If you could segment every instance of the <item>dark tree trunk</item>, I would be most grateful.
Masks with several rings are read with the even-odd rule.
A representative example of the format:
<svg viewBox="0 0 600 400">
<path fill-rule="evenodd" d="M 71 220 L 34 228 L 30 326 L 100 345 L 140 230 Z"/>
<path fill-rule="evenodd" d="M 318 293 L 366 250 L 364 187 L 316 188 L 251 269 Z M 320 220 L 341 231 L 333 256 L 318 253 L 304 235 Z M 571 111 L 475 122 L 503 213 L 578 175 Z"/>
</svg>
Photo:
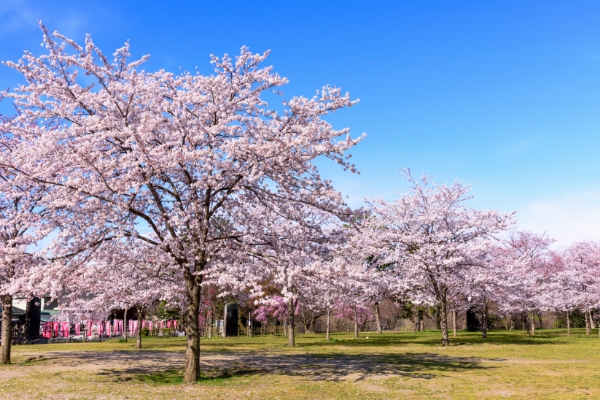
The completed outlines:
<svg viewBox="0 0 600 400">
<path fill-rule="evenodd" d="M 128 309 L 126 307 L 124 311 L 123 330 L 123 337 L 126 342 L 127 340 L 127 327 L 128 329 L 127 313 Z M 84 337 L 86 336 L 86 332 L 84 330 Z"/>
<path fill-rule="evenodd" d="M 2 298 L 2 335 L 1 339 L 2 355 L 2 364 L 10 364 L 11 362 L 12 329 L 12 295 L 3 295 Z"/>
<path fill-rule="evenodd" d="M 542 312 L 540 311 L 537 312 L 538 319 L 540 323 L 540 328 L 538 329 L 543 329 L 543 327 Z"/>
<path fill-rule="evenodd" d="M 288 346 L 291 347 L 295 347 L 295 321 L 294 314 L 295 310 L 293 298 L 289 300 L 288 311 Z"/>
<path fill-rule="evenodd" d="M 358 320 L 357 308 L 355 304 L 354 307 L 354 337 L 357 338 L 359 337 Z"/>
<path fill-rule="evenodd" d="M 375 316 L 377 332 L 378 334 L 382 334 L 382 327 L 381 323 L 380 314 L 379 302 L 375 302 Z"/>
<path fill-rule="evenodd" d="M 442 289 L 442 294 L 439 305 L 440 322 L 440 326 L 442 333 L 442 346 L 448 346 L 450 342 L 448 332 L 448 324 L 447 305 L 446 288 Z"/>
<path fill-rule="evenodd" d="M 434 316 L 435 328 L 436 330 L 440 330 L 441 328 L 441 313 L 440 306 L 438 303 L 435 308 L 435 318 Z"/>
<path fill-rule="evenodd" d="M 571 329 L 570 315 L 570 311 L 568 311 L 566 312 L 567 328 L 567 334 L 570 338 L 571 334 Z"/>
<path fill-rule="evenodd" d="M 484 301 L 482 309 L 482 337 L 483 339 L 487 339 L 488 327 L 488 306 L 487 301 Z"/>
<path fill-rule="evenodd" d="M 141 308 L 137 308 L 138 316 L 138 320 L 137 333 L 136 331 L 137 337 L 136 346 L 137 350 L 142 348 L 142 321 L 143 309 Z"/>
<path fill-rule="evenodd" d="M 329 341 L 330 339 L 330 316 L 331 312 L 328 308 L 326 316 L 326 340 Z"/>
<path fill-rule="evenodd" d="M 200 340 L 199 321 L 198 317 L 199 313 L 201 289 L 201 275 L 194 276 L 189 270 L 185 269 L 184 275 L 186 286 L 186 294 L 188 306 L 186 320 L 186 328 L 187 346 L 185 356 L 185 364 L 184 379 L 185 383 L 190 384 L 194 383 L 200 379 Z"/>
</svg>

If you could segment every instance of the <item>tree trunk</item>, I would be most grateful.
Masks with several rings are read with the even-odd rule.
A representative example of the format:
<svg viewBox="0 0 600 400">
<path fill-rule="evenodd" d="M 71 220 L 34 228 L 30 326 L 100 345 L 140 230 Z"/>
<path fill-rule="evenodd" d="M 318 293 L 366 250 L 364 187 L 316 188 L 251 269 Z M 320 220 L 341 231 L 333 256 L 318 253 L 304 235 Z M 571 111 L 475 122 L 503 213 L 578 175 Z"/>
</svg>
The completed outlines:
<svg viewBox="0 0 600 400">
<path fill-rule="evenodd" d="M 535 323 L 534 316 L 535 318 L 535 313 L 533 310 L 531 313 L 530 329 L 530 333 L 533 337 L 535 335 L 535 331 L 536 327 L 535 328 Z"/>
<path fill-rule="evenodd" d="M 251 318 L 252 312 L 250 311 L 249 310 L 247 331 L 248 337 L 252 337 L 252 322 Z"/>
<path fill-rule="evenodd" d="M 1 339 L 2 355 L 2 364 L 10 364 L 11 362 L 12 329 L 12 296 L 7 294 L 7 295 L 2 296 L 2 335 Z"/>
<path fill-rule="evenodd" d="M 587 311 L 588 317 L 590 328 L 590 333 L 595 327 L 595 326 L 592 315 L 592 311 L 590 310 Z"/>
<path fill-rule="evenodd" d="M 570 313 L 568 310 L 566 314 L 567 324 L 567 334 L 570 338 L 571 335 L 571 332 Z"/>
<path fill-rule="evenodd" d="M 543 328 L 542 312 L 538 310 L 537 314 L 540 324 L 540 329 L 544 329 Z"/>
<path fill-rule="evenodd" d="M 441 328 L 441 317 L 440 306 L 438 303 L 435 308 L 435 316 L 434 320 L 435 324 L 435 330 L 440 330 Z"/>
<path fill-rule="evenodd" d="M 331 312 L 328 308 L 327 312 L 326 325 L 326 340 L 329 341 L 330 339 L 330 316 Z"/>
<path fill-rule="evenodd" d="M 138 318 L 137 322 L 138 322 L 137 330 L 136 334 L 137 334 L 136 348 L 141 350 L 142 346 L 142 318 L 143 310 L 139 308 L 137 309 L 138 313 Z"/>
<path fill-rule="evenodd" d="M 587 310 L 585 313 L 584 311 L 585 325 L 586 330 L 586 334 L 588 337 L 591 333 L 589 318 L 589 314 Z"/>
<path fill-rule="evenodd" d="M 199 313 L 201 289 L 201 275 L 195 276 L 185 268 L 184 273 L 186 288 L 186 295 L 188 306 L 187 310 L 186 327 L 187 346 L 185 356 L 185 362 L 184 381 L 188 384 L 192 384 L 199 380 L 200 374 L 200 345 L 199 322 L 198 317 Z"/>
<path fill-rule="evenodd" d="M 482 310 L 482 337 L 483 339 L 487 339 L 488 327 L 488 306 L 487 301 L 484 301 L 483 307 Z"/>
<path fill-rule="evenodd" d="M 287 325 L 287 315 L 284 315 L 283 324 L 283 331 L 284 337 L 288 338 Z"/>
<path fill-rule="evenodd" d="M 419 313 L 418 318 L 419 316 L 419 330 L 420 332 L 424 332 L 424 325 L 423 310 L 420 310 Z"/>
<path fill-rule="evenodd" d="M 380 313 L 379 302 L 375 302 L 375 316 L 377 331 L 378 334 L 382 334 L 382 329 L 380 317 Z"/>
<path fill-rule="evenodd" d="M 288 321 L 289 319 L 288 328 L 288 346 L 291 347 L 295 347 L 295 323 L 294 312 L 295 310 L 293 298 L 289 300 L 288 311 Z"/>
<path fill-rule="evenodd" d="M 355 304 L 354 309 L 354 337 L 357 338 L 359 337 L 358 321 L 357 308 Z"/>
<path fill-rule="evenodd" d="M 448 331 L 447 304 L 446 293 L 446 289 L 443 289 L 442 298 L 439 304 L 440 318 L 440 326 L 442 333 L 442 346 L 448 346 L 450 342 L 449 343 Z"/>
<path fill-rule="evenodd" d="M 456 310 L 454 307 L 452 310 L 453 332 L 453 337 L 457 337 L 457 333 L 456 318 Z"/>
<path fill-rule="evenodd" d="M 123 338 L 126 342 L 127 340 L 127 326 L 128 328 L 127 313 L 128 309 L 126 307 L 124 311 L 123 330 Z M 85 337 L 86 333 L 84 330 L 84 335 Z"/>
</svg>

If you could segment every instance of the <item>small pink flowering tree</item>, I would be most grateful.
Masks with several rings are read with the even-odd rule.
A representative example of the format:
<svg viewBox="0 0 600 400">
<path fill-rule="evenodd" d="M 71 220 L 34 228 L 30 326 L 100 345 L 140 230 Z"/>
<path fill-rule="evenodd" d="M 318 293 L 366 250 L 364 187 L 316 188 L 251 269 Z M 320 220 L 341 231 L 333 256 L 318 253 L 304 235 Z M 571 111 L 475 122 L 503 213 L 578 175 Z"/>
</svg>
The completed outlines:
<svg viewBox="0 0 600 400">
<path fill-rule="evenodd" d="M 547 291 L 547 284 L 554 271 L 553 254 L 549 246 L 555 241 L 544 234 L 538 234 L 527 231 L 514 231 L 502 242 L 502 249 L 498 250 L 503 260 L 504 279 L 498 283 L 503 295 L 503 300 L 499 305 L 504 312 L 518 312 L 529 318 L 529 324 L 527 328 L 530 334 L 535 335 L 535 325 L 534 320 L 535 312 L 549 308 L 544 302 L 544 295 Z"/>
<path fill-rule="evenodd" d="M 494 235 L 508 228 L 513 222 L 513 214 L 502 214 L 496 211 L 479 211 L 465 206 L 470 188 L 458 182 L 448 185 L 437 185 L 430 183 L 429 178 L 424 175 L 419 182 L 412 178 L 409 170 L 404 170 L 403 175 L 412 185 L 411 190 L 392 203 L 381 200 L 368 201 L 372 217 L 364 219 L 357 227 L 359 237 L 364 239 L 367 248 L 372 248 L 371 253 L 384 255 L 380 263 L 389 265 L 386 271 L 402 281 L 407 288 L 419 288 L 412 293 L 414 301 L 421 302 L 434 299 L 441 312 L 442 346 L 449 345 L 447 309 L 449 292 L 460 285 L 461 274 L 467 271 L 472 262 L 473 255 L 487 246 Z"/>
</svg>

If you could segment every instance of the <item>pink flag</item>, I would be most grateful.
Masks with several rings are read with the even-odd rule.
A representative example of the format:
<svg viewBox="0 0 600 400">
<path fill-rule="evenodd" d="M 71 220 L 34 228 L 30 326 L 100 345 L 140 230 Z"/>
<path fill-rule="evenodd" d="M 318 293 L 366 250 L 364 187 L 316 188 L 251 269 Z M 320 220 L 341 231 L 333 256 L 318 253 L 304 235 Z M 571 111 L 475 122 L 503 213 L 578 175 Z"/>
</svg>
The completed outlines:
<svg viewBox="0 0 600 400">
<path fill-rule="evenodd" d="M 63 337 L 69 337 L 70 335 L 70 327 L 68 322 L 62 322 L 62 333 Z"/>
</svg>

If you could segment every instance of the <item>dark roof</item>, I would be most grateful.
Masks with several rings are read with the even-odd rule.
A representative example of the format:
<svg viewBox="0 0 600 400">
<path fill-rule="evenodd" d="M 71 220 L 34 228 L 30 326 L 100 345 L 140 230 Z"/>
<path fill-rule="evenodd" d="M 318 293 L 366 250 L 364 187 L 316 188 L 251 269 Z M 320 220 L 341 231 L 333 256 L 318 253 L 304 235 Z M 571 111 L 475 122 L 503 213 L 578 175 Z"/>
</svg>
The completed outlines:
<svg viewBox="0 0 600 400">
<path fill-rule="evenodd" d="M 13 306 L 12 307 L 12 313 L 13 317 L 16 316 L 26 315 L 26 311 L 20 308 Z M 0 313 L 2 309 L 2 308 L 0 305 Z"/>
</svg>

